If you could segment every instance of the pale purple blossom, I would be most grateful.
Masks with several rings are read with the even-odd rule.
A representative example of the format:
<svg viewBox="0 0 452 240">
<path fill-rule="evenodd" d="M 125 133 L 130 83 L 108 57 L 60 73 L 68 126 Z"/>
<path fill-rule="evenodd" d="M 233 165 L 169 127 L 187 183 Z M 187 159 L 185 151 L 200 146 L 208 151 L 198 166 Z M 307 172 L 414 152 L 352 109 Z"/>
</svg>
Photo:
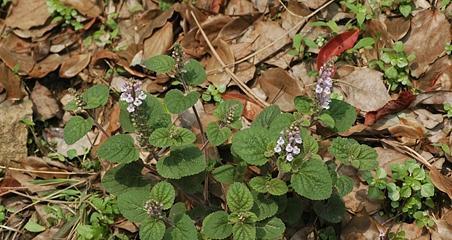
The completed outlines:
<svg viewBox="0 0 452 240">
<path fill-rule="evenodd" d="M 290 162 L 294 159 L 293 155 L 289 153 L 289 154 L 286 155 L 286 160 Z"/>
<path fill-rule="evenodd" d="M 276 143 L 276 145 L 273 150 L 277 155 L 282 156 L 283 156 L 285 160 L 290 162 L 294 160 L 296 156 L 300 154 L 301 150 L 300 149 L 302 142 L 301 136 L 300 135 L 300 131 L 299 127 L 295 126 L 293 126 L 288 129 L 289 130 L 281 131 L 281 134 Z"/>
<path fill-rule="evenodd" d="M 274 148 L 274 152 L 279 153 L 282 151 L 281 147 L 282 146 L 278 145 Z"/>
<path fill-rule="evenodd" d="M 124 82 L 124 83 L 120 88 L 121 91 L 120 100 L 124 101 L 128 103 L 127 110 L 130 114 L 134 112 L 141 106 L 143 102 L 146 98 L 146 94 L 141 88 L 142 83 L 138 81 L 134 80 L 131 82 Z"/>
<path fill-rule="evenodd" d="M 331 101 L 331 92 L 333 85 L 332 76 L 333 78 L 334 70 L 334 60 L 331 60 L 326 63 L 320 68 L 319 75 L 315 91 L 316 93 L 316 98 L 321 108 L 325 109 L 329 109 L 329 105 Z"/>
</svg>

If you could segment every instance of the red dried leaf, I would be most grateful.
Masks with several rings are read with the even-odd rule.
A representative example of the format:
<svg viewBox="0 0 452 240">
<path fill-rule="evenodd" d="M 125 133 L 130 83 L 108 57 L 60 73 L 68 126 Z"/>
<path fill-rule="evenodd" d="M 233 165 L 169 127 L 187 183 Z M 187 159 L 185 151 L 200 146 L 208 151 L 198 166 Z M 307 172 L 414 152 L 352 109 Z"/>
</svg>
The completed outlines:
<svg viewBox="0 0 452 240">
<path fill-rule="evenodd" d="M 0 195 L 2 195 L 4 193 L 9 191 L 10 190 L 14 190 L 21 187 L 21 184 L 15 179 L 8 175 L 0 182 Z"/>
<path fill-rule="evenodd" d="M 365 120 L 364 124 L 368 126 L 372 125 L 377 121 L 382 118 L 390 114 L 398 112 L 408 107 L 416 98 L 415 94 L 414 96 L 410 91 L 405 91 L 401 93 L 400 93 L 399 97 L 395 100 L 392 100 L 387 103 L 381 108 L 379 110 L 375 111 L 368 112 L 365 116 Z"/>
<path fill-rule="evenodd" d="M 339 55 L 345 51 L 353 47 L 358 38 L 359 34 L 359 29 L 355 29 L 357 30 L 348 31 L 338 35 L 332 39 L 320 49 L 317 59 L 316 64 L 317 70 L 332 58 Z"/>
<path fill-rule="evenodd" d="M 210 10 L 215 13 L 219 13 L 221 6 L 222 5 L 224 0 L 213 0 L 210 7 Z"/>
</svg>

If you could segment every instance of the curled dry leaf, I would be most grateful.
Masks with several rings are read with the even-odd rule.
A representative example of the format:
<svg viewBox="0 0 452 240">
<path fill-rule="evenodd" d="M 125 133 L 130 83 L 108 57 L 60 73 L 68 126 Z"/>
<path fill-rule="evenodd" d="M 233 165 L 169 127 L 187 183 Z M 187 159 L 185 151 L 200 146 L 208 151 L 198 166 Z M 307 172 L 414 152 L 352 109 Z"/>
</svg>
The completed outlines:
<svg viewBox="0 0 452 240">
<path fill-rule="evenodd" d="M 433 129 L 434 128 L 438 125 L 443 122 L 443 118 L 444 119 L 442 114 L 433 114 L 425 109 L 418 109 L 413 112 L 418 116 L 417 118 L 422 124 L 424 126 L 429 129 Z"/>
<path fill-rule="evenodd" d="M 144 48 L 143 46 L 144 51 L 143 58 L 147 59 L 154 56 L 165 53 L 171 46 L 173 43 L 173 24 L 170 22 L 168 22 L 160 29 L 156 32 L 149 38 L 144 41 Z"/>
<path fill-rule="evenodd" d="M 294 98 L 297 96 L 303 95 L 304 92 L 302 83 L 292 78 L 285 70 L 278 68 L 274 68 L 265 71 L 258 79 L 257 82 L 260 86 L 267 96 L 266 102 L 277 104 L 283 111 L 292 111 L 295 109 L 294 102 Z"/>
<path fill-rule="evenodd" d="M 58 103 L 54 97 L 53 96 L 49 89 L 42 85 L 38 82 L 36 82 L 31 94 L 31 99 L 34 105 L 34 109 L 37 113 L 38 119 L 44 121 L 56 116 L 60 111 L 60 109 Z"/>
<path fill-rule="evenodd" d="M 420 141 L 418 140 L 421 140 L 425 138 L 426 130 L 422 124 L 414 119 L 401 117 L 400 120 L 399 124 L 392 126 L 388 128 L 388 131 L 404 145 L 410 146 L 414 145 Z"/>
<path fill-rule="evenodd" d="M 437 188 L 448 195 L 451 200 L 452 198 L 452 178 L 442 175 L 436 168 L 432 167 L 428 169 L 430 170 L 429 174 L 431 179 L 436 188 Z"/>
<path fill-rule="evenodd" d="M 415 81 L 416 87 L 417 87 L 425 91 L 440 90 L 452 90 L 452 61 L 449 56 L 443 56 L 435 61 L 430 67 L 426 73 L 418 80 L 420 81 Z"/>
<path fill-rule="evenodd" d="M 318 70 L 327 62 L 332 58 L 339 55 L 343 52 L 353 47 L 358 38 L 359 34 L 359 29 L 355 29 L 357 30 L 348 31 L 340 34 L 336 36 L 330 40 L 320 50 L 316 60 L 316 66 Z"/>
<path fill-rule="evenodd" d="M 0 59 L 11 69 L 18 69 L 19 74 L 25 74 L 29 73 L 32 69 L 35 63 L 32 50 L 33 46 L 28 42 L 24 40 L 19 38 L 13 34 L 9 34 L 2 38 L 0 42 Z"/>
<path fill-rule="evenodd" d="M 59 72 L 59 76 L 63 78 L 70 78 L 75 76 L 88 66 L 89 62 L 90 64 L 91 54 L 89 53 L 86 53 L 82 54 L 74 55 L 66 59 L 62 64 Z"/>
<path fill-rule="evenodd" d="M 220 62 L 216 58 L 212 53 L 212 56 L 207 60 L 206 65 L 206 71 L 210 72 L 207 78 L 208 81 L 216 86 L 227 86 L 231 80 L 231 76 L 226 71 L 222 70 L 222 66 Z M 215 43 L 216 50 L 219 56 L 223 62 L 227 65 L 234 65 L 234 56 L 229 44 L 219 38 Z M 231 67 L 231 71 L 233 71 L 233 67 Z"/>
<path fill-rule="evenodd" d="M 62 3 L 75 9 L 80 13 L 85 16 L 92 18 L 98 17 L 101 13 L 101 9 L 95 3 L 95 1 L 91 0 L 61 0 L 61 4 Z"/>
<path fill-rule="evenodd" d="M 14 2 L 16 3 L 12 9 L 11 13 L 5 20 L 6 25 L 12 28 L 18 28 L 26 30 L 36 26 L 40 26 L 44 24 L 50 16 L 47 5 L 46 0 L 32 0 L 34 1 L 26 0 L 18 0 Z"/>
<path fill-rule="evenodd" d="M 352 72 L 347 75 L 340 78 L 341 82 L 335 83 L 341 86 L 346 96 L 346 101 L 357 108 L 365 112 L 372 111 L 379 109 L 385 105 L 390 99 L 387 88 L 383 82 L 383 75 L 381 72 L 368 68 L 363 68 L 355 67 Z"/>
<path fill-rule="evenodd" d="M 256 19 L 256 17 L 250 16 L 243 16 L 234 19 L 228 23 L 226 23 L 220 31 L 217 38 L 225 41 L 229 41 L 237 38 L 245 32 L 253 23 Z"/>
<path fill-rule="evenodd" d="M 379 110 L 368 112 L 365 116 L 365 125 L 369 126 L 374 124 L 375 122 L 384 117 L 390 114 L 398 112 L 408 107 L 416 98 L 415 94 L 414 96 L 410 91 L 405 91 L 401 93 L 400 93 L 398 98 L 396 100 L 392 100 L 387 103 L 381 108 Z"/>
<path fill-rule="evenodd" d="M 385 20 L 385 24 L 387 28 L 387 31 L 391 37 L 393 41 L 397 41 L 403 38 L 408 32 L 410 28 L 411 24 L 410 25 L 410 20 L 403 17 L 399 17 L 395 18 L 386 18 Z"/>
<path fill-rule="evenodd" d="M 445 51 L 444 47 L 451 42 L 451 30 L 449 22 L 443 13 L 438 10 L 425 10 L 420 12 L 412 18 L 411 23 L 412 28 L 405 45 L 405 51 L 410 54 L 414 54 L 417 58 L 410 64 L 411 76 L 418 77 L 427 70 L 428 66 L 433 62 Z"/>
<path fill-rule="evenodd" d="M 57 69 L 60 65 L 63 59 L 60 55 L 56 54 L 51 54 L 39 62 L 35 64 L 32 70 L 29 74 L 30 77 L 39 78 L 45 77 L 47 75 L 51 72 Z"/>
</svg>

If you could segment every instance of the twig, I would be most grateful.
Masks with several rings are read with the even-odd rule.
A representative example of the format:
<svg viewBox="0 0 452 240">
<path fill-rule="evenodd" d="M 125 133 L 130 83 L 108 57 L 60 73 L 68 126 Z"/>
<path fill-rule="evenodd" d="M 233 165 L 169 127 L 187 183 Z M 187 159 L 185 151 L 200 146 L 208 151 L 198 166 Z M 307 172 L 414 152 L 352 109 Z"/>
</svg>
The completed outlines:
<svg viewBox="0 0 452 240">
<path fill-rule="evenodd" d="M 97 121 L 92 114 L 88 111 L 85 112 L 93 119 L 94 124 L 106 137 L 110 137 L 110 134 L 106 132 L 106 131 Z"/>
<path fill-rule="evenodd" d="M 17 168 L 2 166 L 0 164 L 0 169 L 3 169 L 13 171 L 25 172 L 32 173 L 51 174 L 71 175 L 95 175 L 99 173 L 80 172 L 63 172 L 51 171 L 47 171 L 33 170 Z"/>
<path fill-rule="evenodd" d="M 285 5 L 282 1 L 283 0 L 278 0 L 279 2 L 286 11 L 290 14 L 296 17 L 303 18 L 305 17 L 303 16 L 299 15 L 291 11 L 288 7 L 288 6 Z"/>
<path fill-rule="evenodd" d="M 201 33 L 203 37 L 207 43 L 210 49 L 217 60 L 222 66 L 226 72 L 230 75 L 234 82 L 244 91 L 246 95 L 254 100 L 262 107 L 265 107 L 270 105 L 255 95 L 249 87 L 244 83 L 228 68 L 219 55 L 208 38 L 201 26 L 193 11 L 191 11 L 191 14 Z"/>
</svg>

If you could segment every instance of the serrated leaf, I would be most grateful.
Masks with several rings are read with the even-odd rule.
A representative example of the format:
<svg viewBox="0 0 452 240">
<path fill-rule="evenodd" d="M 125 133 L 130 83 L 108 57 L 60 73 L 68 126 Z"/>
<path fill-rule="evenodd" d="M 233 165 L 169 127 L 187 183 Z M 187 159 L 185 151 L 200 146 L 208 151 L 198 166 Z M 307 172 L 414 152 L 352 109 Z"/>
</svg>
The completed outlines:
<svg viewBox="0 0 452 240">
<path fill-rule="evenodd" d="M 108 100 L 109 94 L 109 87 L 105 85 L 94 85 L 88 89 L 82 94 L 82 98 L 85 103 L 87 103 L 82 107 L 85 109 L 92 109 L 97 108 L 106 104 Z"/>
<path fill-rule="evenodd" d="M 74 116 L 70 118 L 70 119 L 66 124 L 64 128 L 64 139 L 66 143 L 70 145 L 73 144 L 79 140 L 88 133 L 91 129 L 94 123 L 94 120 L 90 117 L 89 116 L 86 120 L 82 117 L 78 116 Z"/>
<path fill-rule="evenodd" d="M 329 109 L 324 112 L 328 114 L 334 119 L 335 123 L 335 127 L 333 129 L 334 131 L 339 132 L 347 131 L 353 124 L 356 120 L 356 113 L 355 108 L 351 105 L 343 101 L 335 99 L 332 99 Z"/>
<path fill-rule="evenodd" d="M 183 112 L 187 110 L 189 108 L 195 105 L 196 101 L 197 102 L 200 95 L 198 92 L 191 92 L 185 95 L 184 94 L 183 92 L 177 89 L 173 89 L 166 93 L 166 94 L 164 98 L 164 101 L 167 106 L 169 111 L 172 113 L 178 114 Z"/>
<path fill-rule="evenodd" d="M 334 223 L 340 223 L 345 213 L 345 205 L 341 198 L 338 196 L 334 194 L 328 200 L 324 201 L 320 201 L 314 202 L 314 210 L 319 217 L 329 222 Z"/>
<path fill-rule="evenodd" d="M 118 134 L 107 139 L 99 148 L 97 152 L 98 157 L 105 160 L 116 163 L 127 163 L 135 161 L 139 158 L 139 153 L 134 144 L 132 137 L 126 134 Z"/>
<path fill-rule="evenodd" d="M 318 116 L 318 119 L 321 124 L 326 127 L 333 128 L 335 127 L 335 121 L 332 116 L 331 116 L 327 113 L 322 113 L 322 114 Z"/>
<path fill-rule="evenodd" d="M 224 127 L 220 128 L 220 126 L 216 123 L 212 122 L 208 124 L 206 132 L 209 142 L 215 146 L 218 146 L 222 144 L 228 139 L 231 134 L 231 130 L 227 127 Z"/>
<path fill-rule="evenodd" d="M 218 105 L 214 112 L 214 114 L 222 123 L 226 123 L 226 121 L 229 117 L 229 124 L 226 126 L 233 128 L 240 128 L 241 126 L 241 121 L 240 121 L 243 109 L 243 105 L 240 101 L 236 100 L 225 100 Z M 228 115 L 231 114 L 230 116 Z"/>
<path fill-rule="evenodd" d="M 376 150 L 364 144 L 359 144 L 355 139 L 341 138 L 334 138 L 330 147 L 329 148 L 329 152 L 338 160 L 344 164 L 351 165 L 356 168 L 360 170 L 372 170 L 376 168 L 378 164 L 377 159 L 378 156 Z"/>
<path fill-rule="evenodd" d="M 175 66 L 175 60 L 171 57 L 167 55 L 157 55 L 146 60 L 142 63 L 146 66 L 146 68 L 159 74 L 166 73 L 167 73 L 173 70 Z"/>
<path fill-rule="evenodd" d="M 232 234 L 232 227 L 233 226 L 228 223 L 228 215 L 226 212 L 222 211 L 219 211 L 212 213 L 205 217 L 203 221 L 202 230 L 201 230 L 203 234 L 212 239 L 224 239 L 228 237 Z"/>
<path fill-rule="evenodd" d="M 288 188 L 286 184 L 283 180 L 275 178 L 276 179 L 272 179 L 267 183 L 267 187 L 268 191 L 271 195 L 280 196 L 286 194 L 288 190 Z"/>
<path fill-rule="evenodd" d="M 238 212 L 249 211 L 253 206 L 253 197 L 251 193 L 244 183 L 235 182 L 229 187 L 226 198 L 227 200 L 227 204 L 229 208 L 232 212 Z"/>
<path fill-rule="evenodd" d="M 251 188 L 260 193 L 267 193 L 268 191 L 266 184 L 267 184 L 267 178 L 260 176 L 259 176 L 252 178 L 249 182 L 249 186 L 250 184 Z"/>
<path fill-rule="evenodd" d="M 303 128 L 301 128 L 300 132 L 303 143 L 302 144 L 303 149 L 302 150 L 302 154 L 303 156 L 307 156 L 309 154 L 317 154 L 319 146 L 316 140 L 310 133 L 307 129 Z"/>
<path fill-rule="evenodd" d="M 269 135 L 268 130 L 260 127 L 253 127 L 237 132 L 233 139 L 232 144 L 232 151 L 249 164 L 260 166 L 265 164 L 268 160 L 266 154 L 268 146 L 271 142 Z"/>
<path fill-rule="evenodd" d="M 322 200 L 326 199 L 330 197 L 332 192 L 332 180 L 329 173 L 328 169 L 324 162 L 320 160 L 309 160 L 304 162 L 298 172 L 292 175 L 291 180 L 291 184 L 294 190 L 300 195 L 312 200 Z"/>
<path fill-rule="evenodd" d="M 234 181 L 235 172 L 235 168 L 233 165 L 229 164 L 225 164 L 216 168 L 212 171 L 212 175 L 214 178 L 216 180 L 221 183 L 226 184 L 232 184 Z"/>
<path fill-rule="evenodd" d="M 186 203 L 181 202 L 177 202 L 172 206 L 170 211 L 169 214 L 168 218 L 172 221 L 174 221 L 179 218 L 182 214 L 185 214 L 187 210 L 185 204 Z"/>
<path fill-rule="evenodd" d="M 136 190 L 131 190 L 124 193 L 118 196 L 117 203 L 118 203 L 118 207 L 122 215 L 131 221 L 140 223 L 150 218 L 149 217 L 144 207 L 146 203 L 149 200 L 150 192 L 142 189 L 134 189 Z"/>
<path fill-rule="evenodd" d="M 314 112 L 314 108 L 315 104 L 314 100 L 308 97 L 304 96 L 296 96 L 294 100 L 295 107 L 298 112 L 305 114 L 311 114 Z"/>
<path fill-rule="evenodd" d="M 177 217 L 174 222 L 174 226 L 170 227 L 167 231 L 164 238 L 166 240 L 173 240 L 177 239 L 184 240 L 197 240 L 197 234 L 198 234 L 195 226 L 192 220 L 188 215 L 184 214 Z"/>
<path fill-rule="evenodd" d="M 262 224 L 259 224 L 256 228 L 256 238 L 259 239 L 265 240 L 274 239 L 281 239 L 281 238 L 285 231 L 285 225 L 282 220 L 276 217 L 272 218 L 268 221 Z"/>
<path fill-rule="evenodd" d="M 271 135 L 271 137 L 275 138 L 275 139 L 280 136 L 281 132 L 282 131 L 288 128 L 293 123 L 295 119 L 293 115 L 294 114 L 286 113 L 280 113 L 271 123 L 269 129 L 269 131 Z"/>
<path fill-rule="evenodd" d="M 193 132 L 185 128 L 181 128 L 172 126 L 171 127 L 163 128 L 156 129 L 151 135 L 149 139 L 149 143 L 160 148 L 177 146 L 184 145 L 192 143 L 197 139 Z"/>
<path fill-rule="evenodd" d="M 269 218 L 275 215 L 278 211 L 278 206 L 276 202 L 272 199 L 265 196 L 261 194 L 260 194 L 254 199 L 254 203 L 253 207 L 251 211 L 256 214 L 257 218 L 257 221 L 261 221 L 265 219 Z"/>
<path fill-rule="evenodd" d="M 140 239 L 145 240 L 150 239 L 155 240 L 159 240 L 163 239 L 165 233 L 166 227 L 163 221 L 155 219 L 146 219 L 140 227 L 139 233 Z"/>
<path fill-rule="evenodd" d="M 253 224 L 239 223 L 235 223 L 232 228 L 233 238 L 235 240 L 255 240 L 256 238 L 256 228 Z"/>
<path fill-rule="evenodd" d="M 170 183 L 166 182 L 163 181 L 156 184 L 151 190 L 150 195 L 150 199 L 157 201 L 159 203 L 163 204 L 163 210 L 165 210 L 169 209 L 173 205 L 175 198 L 175 192 L 174 188 Z"/>
<path fill-rule="evenodd" d="M 353 189 L 354 182 L 352 181 L 354 180 L 349 177 L 344 175 L 340 175 L 336 180 L 335 186 L 340 197 L 343 197 L 352 191 Z"/>
<path fill-rule="evenodd" d="M 251 126 L 254 127 L 256 126 L 264 128 L 270 128 L 272 122 L 282 113 L 277 105 L 271 105 L 273 106 L 266 107 L 256 118 L 253 122 Z"/>
<path fill-rule="evenodd" d="M 179 179 L 183 177 L 194 175 L 201 172 L 205 170 L 206 164 L 203 154 L 195 145 L 190 144 L 184 146 L 176 147 L 172 148 L 171 152 L 169 156 L 158 161 L 156 166 L 157 168 L 157 172 L 163 177 L 173 179 Z"/>
<path fill-rule="evenodd" d="M 150 182 L 144 179 L 141 173 L 143 166 L 140 162 L 133 162 L 128 164 L 118 166 L 110 170 L 106 173 L 102 179 L 102 186 L 111 194 L 116 195 L 120 195 L 128 190 L 136 188 L 140 189 L 144 189 L 149 191 L 150 187 Z"/>
<path fill-rule="evenodd" d="M 207 79 L 207 75 L 203 66 L 201 63 L 193 59 L 190 59 L 185 63 L 184 68 L 185 72 L 183 75 L 184 80 L 189 84 L 193 86 L 196 86 L 201 84 Z"/>
</svg>

